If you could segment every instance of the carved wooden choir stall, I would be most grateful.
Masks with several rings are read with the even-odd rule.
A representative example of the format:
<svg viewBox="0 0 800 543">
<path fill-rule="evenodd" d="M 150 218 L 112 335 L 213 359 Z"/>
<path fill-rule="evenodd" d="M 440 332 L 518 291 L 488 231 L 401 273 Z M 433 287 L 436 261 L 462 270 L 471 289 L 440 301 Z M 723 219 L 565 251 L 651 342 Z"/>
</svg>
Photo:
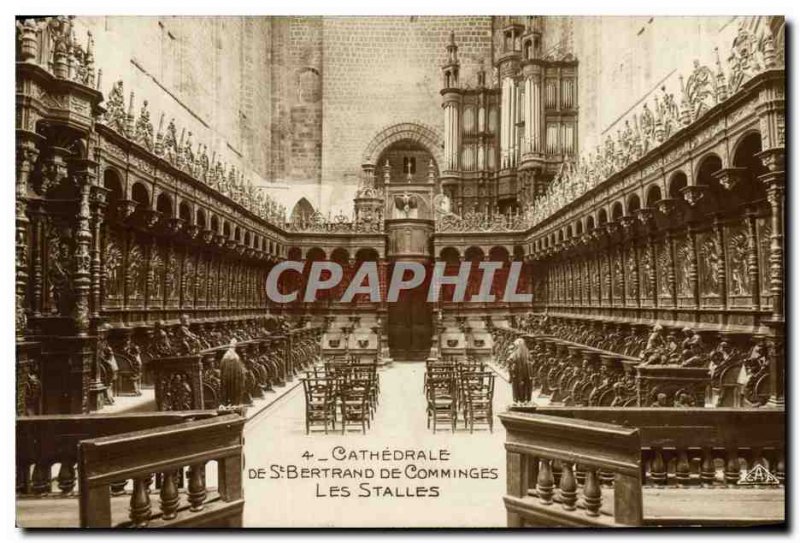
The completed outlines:
<svg viewBox="0 0 800 543">
<path fill-rule="evenodd" d="M 241 524 L 242 414 L 215 411 L 224 403 L 219 358 L 234 340 L 243 369 L 236 397 L 244 405 L 291 380 L 319 354 L 320 328 L 270 315 L 263 285 L 271 266 L 285 254 L 284 210 L 234 167 L 226 165 L 162 115 L 155 127 L 146 100 L 136 104 L 133 91 L 127 96 L 120 80 L 103 96 L 101 74 L 95 65 L 92 35 L 79 42 L 71 16 L 22 19 L 17 22 L 16 105 L 17 167 L 16 185 L 17 485 L 20 525 L 33 518 L 84 526 L 232 526 Z M 125 397 L 153 392 L 159 413 L 103 414 L 103 408 Z M 160 491 L 161 511 L 150 505 L 151 488 Z M 52 495 L 54 476 L 59 494 L 72 500 L 41 500 Z M 216 473 L 206 473 L 210 461 L 215 461 Z"/>
</svg>

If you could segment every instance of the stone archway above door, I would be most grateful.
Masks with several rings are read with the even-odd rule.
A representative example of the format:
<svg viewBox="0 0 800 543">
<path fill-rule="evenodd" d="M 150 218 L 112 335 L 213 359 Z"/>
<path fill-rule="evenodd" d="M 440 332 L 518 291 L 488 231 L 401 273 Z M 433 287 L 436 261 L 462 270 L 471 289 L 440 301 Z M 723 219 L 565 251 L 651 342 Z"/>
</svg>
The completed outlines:
<svg viewBox="0 0 800 543">
<path fill-rule="evenodd" d="M 443 137 L 438 130 L 420 123 L 406 122 L 408 123 L 400 123 L 386 127 L 373 137 L 365 149 L 362 160 L 362 170 L 373 170 L 382 153 L 394 143 L 404 140 L 409 140 L 417 143 L 427 149 L 433 157 L 438 168 L 443 162 Z"/>
</svg>

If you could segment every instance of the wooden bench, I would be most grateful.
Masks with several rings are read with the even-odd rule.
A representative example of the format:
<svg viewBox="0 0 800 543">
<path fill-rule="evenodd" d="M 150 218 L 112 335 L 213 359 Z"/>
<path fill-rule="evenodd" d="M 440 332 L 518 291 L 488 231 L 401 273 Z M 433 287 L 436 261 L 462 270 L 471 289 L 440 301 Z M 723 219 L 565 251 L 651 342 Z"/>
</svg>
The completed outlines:
<svg viewBox="0 0 800 543">
<path fill-rule="evenodd" d="M 784 411 L 763 409 L 731 409 L 637 408 L 625 409 L 552 407 L 548 408 L 522 408 L 499 415 L 507 431 L 507 492 L 504 499 L 510 527 L 535 526 L 704 526 L 777 524 L 785 521 L 784 457 L 785 415 Z M 770 480 L 754 477 L 753 473 L 769 475 Z"/>
</svg>

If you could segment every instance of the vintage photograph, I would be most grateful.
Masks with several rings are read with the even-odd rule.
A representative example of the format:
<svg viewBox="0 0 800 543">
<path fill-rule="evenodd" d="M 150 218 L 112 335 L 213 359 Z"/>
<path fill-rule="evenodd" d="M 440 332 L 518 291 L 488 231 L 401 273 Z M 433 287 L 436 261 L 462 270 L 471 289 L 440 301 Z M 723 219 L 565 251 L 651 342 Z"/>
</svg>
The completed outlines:
<svg viewBox="0 0 800 543">
<path fill-rule="evenodd" d="M 18 528 L 731 528 L 786 528 L 786 134 L 785 16 L 323 15 L 159 16 L 67 15 L 15 16 L 15 515 Z"/>
</svg>

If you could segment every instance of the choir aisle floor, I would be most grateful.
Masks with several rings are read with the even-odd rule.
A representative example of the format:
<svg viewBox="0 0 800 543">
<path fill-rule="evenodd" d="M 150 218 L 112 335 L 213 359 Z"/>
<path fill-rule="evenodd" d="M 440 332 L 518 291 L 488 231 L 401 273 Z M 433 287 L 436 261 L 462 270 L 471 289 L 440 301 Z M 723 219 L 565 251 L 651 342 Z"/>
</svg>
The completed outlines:
<svg viewBox="0 0 800 543">
<path fill-rule="evenodd" d="M 245 428 L 244 527 L 505 527 L 506 518 L 502 497 L 505 492 L 505 432 L 497 417 L 511 402 L 510 385 L 500 377 L 496 378 L 494 400 L 494 432 L 490 433 L 486 425 L 476 425 L 472 435 L 460 419 L 456 432 L 439 428 L 435 435 L 427 428 L 423 384 L 425 366 L 424 362 L 396 362 L 380 371 L 380 402 L 370 428 L 365 435 L 353 427 L 344 436 L 339 429 L 326 435 L 323 431 L 305 432 L 303 391 L 300 386 L 248 422 Z"/>
</svg>

